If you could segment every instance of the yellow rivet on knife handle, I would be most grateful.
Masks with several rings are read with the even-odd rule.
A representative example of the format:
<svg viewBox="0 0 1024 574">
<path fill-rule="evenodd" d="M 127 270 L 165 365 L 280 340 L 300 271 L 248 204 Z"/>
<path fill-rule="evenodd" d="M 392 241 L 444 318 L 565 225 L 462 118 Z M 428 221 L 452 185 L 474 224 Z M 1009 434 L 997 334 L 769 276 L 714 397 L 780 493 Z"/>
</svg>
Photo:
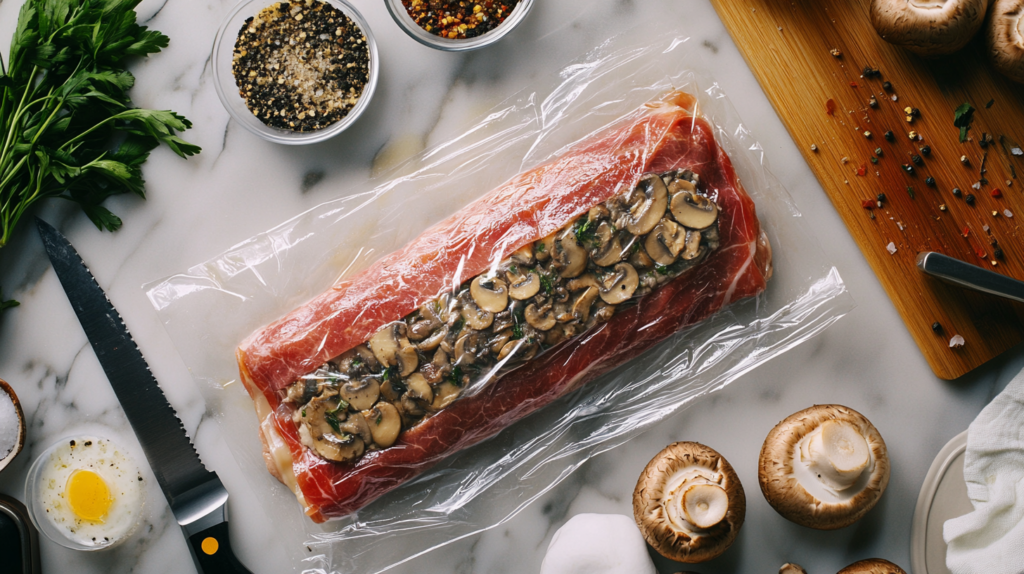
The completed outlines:
<svg viewBox="0 0 1024 574">
<path fill-rule="evenodd" d="M 207 537 L 202 541 L 201 546 L 204 553 L 208 555 L 213 555 L 218 551 L 219 547 L 219 543 L 215 538 L 211 537 Z"/>
</svg>

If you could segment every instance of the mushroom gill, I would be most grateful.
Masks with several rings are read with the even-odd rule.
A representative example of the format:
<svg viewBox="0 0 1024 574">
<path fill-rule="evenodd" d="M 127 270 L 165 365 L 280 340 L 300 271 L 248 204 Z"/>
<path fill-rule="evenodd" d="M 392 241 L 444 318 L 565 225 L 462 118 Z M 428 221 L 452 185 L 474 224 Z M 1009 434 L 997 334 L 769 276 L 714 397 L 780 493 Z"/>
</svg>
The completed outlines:
<svg viewBox="0 0 1024 574">
<path fill-rule="evenodd" d="M 817 405 L 787 417 L 768 433 L 761 451 L 759 465 L 759 483 L 766 500 L 784 517 L 803 526 L 825 530 L 842 528 L 858 520 L 875 505 L 884 491 L 889 479 L 889 463 L 885 443 L 875 427 L 860 413 L 841 405 Z"/>
<path fill-rule="evenodd" d="M 633 496 L 633 506 L 635 519 L 644 537 L 652 547 L 668 559 L 689 563 L 704 562 L 720 555 L 732 544 L 743 523 L 746 504 L 743 488 L 733 468 L 719 453 L 704 445 L 693 442 L 677 442 L 665 448 L 649 462 L 638 480 Z"/>
</svg>

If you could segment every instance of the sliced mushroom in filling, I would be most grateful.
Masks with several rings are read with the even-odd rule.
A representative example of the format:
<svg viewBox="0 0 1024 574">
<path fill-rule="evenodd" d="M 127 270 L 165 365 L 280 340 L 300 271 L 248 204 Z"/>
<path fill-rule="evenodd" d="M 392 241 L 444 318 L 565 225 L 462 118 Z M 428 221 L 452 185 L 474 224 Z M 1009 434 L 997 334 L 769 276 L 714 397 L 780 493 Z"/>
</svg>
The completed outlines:
<svg viewBox="0 0 1024 574">
<path fill-rule="evenodd" d="M 547 349 L 571 339 L 609 320 L 619 310 L 637 304 L 637 300 L 693 267 L 718 247 L 718 205 L 700 190 L 699 175 L 688 169 L 642 175 L 635 187 L 596 206 L 543 239 L 517 249 L 496 266 L 464 282 L 459 288 L 425 303 L 409 315 L 384 327 L 361 345 L 336 357 L 286 389 L 284 399 L 295 408 L 303 443 L 325 459 L 351 462 L 368 452 L 393 446 L 404 430 L 452 404 L 470 388 L 517 367 Z M 689 495 L 698 509 L 710 500 L 716 510 L 714 493 L 696 491 Z"/>
</svg>

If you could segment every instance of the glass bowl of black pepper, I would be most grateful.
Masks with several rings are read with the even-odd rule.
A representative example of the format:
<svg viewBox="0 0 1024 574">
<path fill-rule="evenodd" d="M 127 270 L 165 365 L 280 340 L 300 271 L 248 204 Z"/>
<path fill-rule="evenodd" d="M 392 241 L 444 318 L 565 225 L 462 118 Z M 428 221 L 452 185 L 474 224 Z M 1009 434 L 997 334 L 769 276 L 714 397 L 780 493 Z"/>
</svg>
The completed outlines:
<svg viewBox="0 0 1024 574">
<path fill-rule="evenodd" d="M 534 0 L 385 0 L 386 5 L 396 23 L 413 39 L 435 49 L 457 52 L 478 49 L 498 41 L 523 21 L 534 4 Z"/>
<path fill-rule="evenodd" d="M 367 23 L 358 10 L 345 0 L 242 0 L 231 12 L 220 27 L 213 49 L 213 75 L 217 94 L 233 120 L 249 131 L 271 142 L 288 145 L 299 145 L 321 142 L 339 133 L 355 122 L 368 106 L 376 87 L 379 69 L 379 59 L 375 41 Z"/>
</svg>

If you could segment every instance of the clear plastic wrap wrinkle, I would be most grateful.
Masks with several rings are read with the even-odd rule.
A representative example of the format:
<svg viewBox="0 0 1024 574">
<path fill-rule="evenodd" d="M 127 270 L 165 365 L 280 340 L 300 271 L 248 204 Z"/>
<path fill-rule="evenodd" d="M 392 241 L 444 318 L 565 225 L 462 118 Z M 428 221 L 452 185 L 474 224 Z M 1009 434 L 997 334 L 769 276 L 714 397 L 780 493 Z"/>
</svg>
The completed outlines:
<svg viewBox="0 0 1024 574">
<path fill-rule="evenodd" d="M 204 263 L 147 287 L 150 299 L 203 390 L 204 397 L 256 491 L 266 494 L 265 509 L 310 572 L 380 572 L 445 544 L 505 522 L 593 456 L 622 444 L 656 422 L 819 332 L 853 306 L 843 282 L 816 247 L 790 197 L 768 171 L 761 150 L 713 79 L 702 72 L 686 38 L 619 36 L 562 69 L 552 83 L 511 97 L 460 136 L 426 150 L 362 191 L 325 203 Z"/>
</svg>

